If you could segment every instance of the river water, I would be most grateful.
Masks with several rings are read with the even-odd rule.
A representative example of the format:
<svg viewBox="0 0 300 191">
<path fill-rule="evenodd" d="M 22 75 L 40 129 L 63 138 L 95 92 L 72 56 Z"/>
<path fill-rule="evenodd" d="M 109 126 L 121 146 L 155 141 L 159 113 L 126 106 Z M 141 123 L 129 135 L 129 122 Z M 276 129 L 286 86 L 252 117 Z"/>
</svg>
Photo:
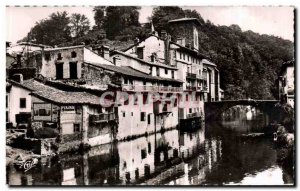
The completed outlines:
<svg viewBox="0 0 300 191">
<path fill-rule="evenodd" d="M 193 132 L 182 132 L 177 129 L 128 141 L 104 145 L 92 148 L 89 152 L 70 155 L 62 155 L 49 159 L 44 158 L 35 166 L 26 172 L 20 171 L 11 166 L 7 168 L 7 181 L 9 185 L 137 185 L 135 184 L 144 185 L 289 185 L 294 184 L 293 175 L 277 163 L 277 154 L 271 138 L 262 137 L 250 138 L 245 138 L 241 135 L 254 132 L 261 132 L 268 120 L 265 116 L 253 111 L 251 116 L 240 111 L 241 114 L 229 117 L 225 117 L 221 122 L 207 122 L 199 129 Z"/>
</svg>

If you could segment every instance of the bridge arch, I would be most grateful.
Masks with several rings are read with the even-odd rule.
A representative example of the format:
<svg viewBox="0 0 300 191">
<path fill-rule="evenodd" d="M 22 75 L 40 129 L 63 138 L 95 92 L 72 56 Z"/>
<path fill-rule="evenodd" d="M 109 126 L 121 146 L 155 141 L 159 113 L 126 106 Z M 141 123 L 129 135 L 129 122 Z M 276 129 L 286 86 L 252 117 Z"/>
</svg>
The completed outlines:
<svg viewBox="0 0 300 191">
<path fill-rule="evenodd" d="M 205 120 L 215 120 L 220 119 L 221 114 L 228 109 L 235 106 L 240 105 L 249 105 L 257 108 L 263 112 L 264 112 L 270 116 L 274 110 L 275 104 L 279 102 L 278 100 L 254 100 L 250 99 L 252 100 L 228 100 L 212 102 L 205 102 L 204 106 L 205 114 Z"/>
</svg>

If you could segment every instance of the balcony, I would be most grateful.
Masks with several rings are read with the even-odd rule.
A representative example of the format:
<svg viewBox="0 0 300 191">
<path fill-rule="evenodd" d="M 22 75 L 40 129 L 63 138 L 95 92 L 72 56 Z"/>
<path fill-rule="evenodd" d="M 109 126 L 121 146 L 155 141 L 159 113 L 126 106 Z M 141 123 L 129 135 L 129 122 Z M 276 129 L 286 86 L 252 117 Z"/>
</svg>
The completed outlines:
<svg viewBox="0 0 300 191">
<path fill-rule="evenodd" d="M 187 72 L 186 74 L 186 78 L 192 79 L 196 79 L 197 75 L 192 73 Z"/>
<path fill-rule="evenodd" d="M 193 113 L 187 114 L 186 118 L 187 117 L 188 120 L 190 118 L 201 117 L 201 113 L 200 112 L 197 112 Z"/>
<path fill-rule="evenodd" d="M 115 120 L 116 118 L 115 113 L 103 113 L 99 114 L 91 115 L 89 117 L 90 123 L 103 123 Z"/>
<path fill-rule="evenodd" d="M 183 90 L 183 88 L 181 87 L 177 87 L 161 86 L 154 86 L 132 85 L 122 85 L 122 91 L 126 91 L 143 92 L 182 92 Z"/>
</svg>

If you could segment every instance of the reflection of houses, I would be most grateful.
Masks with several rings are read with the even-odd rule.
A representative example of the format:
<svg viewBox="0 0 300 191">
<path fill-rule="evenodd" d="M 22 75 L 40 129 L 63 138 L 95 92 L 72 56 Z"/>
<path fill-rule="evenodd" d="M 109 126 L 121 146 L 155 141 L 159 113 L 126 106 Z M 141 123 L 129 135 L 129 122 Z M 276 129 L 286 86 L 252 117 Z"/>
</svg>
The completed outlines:
<svg viewBox="0 0 300 191">
<path fill-rule="evenodd" d="M 179 158 L 178 131 L 174 130 L 172 131 L 168 131 L 163 134 L 159 134 L 153 135 L 147 137 L 143 137 L 133 140 L 129 142 L 120 142 L 118 145 L 119 156 L 120 158 L 119 171 L 120 177 L 123 181 L 123 183 L 144 183 L 152 185 L 156 183 L 153 182 L 161 182 L 173 175 L 169 169 L 171 164 L 181 163 L 181 161 Z M 168 173 L 164 172 L 168 171 Z"/>
<path fill-rule="evenodd" d="M 280 71 L 279 84 L 279 98 L 283 103 L 287 103 L 293 107 L 294 107 L 295 92 L 294 88 L 295 81 L 294 77 L 295 73 L 294 68 L 294 61 L 288 61 L 283 64 Z"/>
</svg>

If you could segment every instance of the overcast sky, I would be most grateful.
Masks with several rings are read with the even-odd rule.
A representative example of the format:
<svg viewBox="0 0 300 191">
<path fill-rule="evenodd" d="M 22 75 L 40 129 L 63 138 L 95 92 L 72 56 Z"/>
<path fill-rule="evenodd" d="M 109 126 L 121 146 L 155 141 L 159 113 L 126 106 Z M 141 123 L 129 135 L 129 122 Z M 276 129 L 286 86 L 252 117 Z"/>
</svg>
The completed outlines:
<svg viewBox="0 0 300 191">
<path fill-rule="evenodd" d="M 188 7 L 181 7 L 187 9 L 196 9 L 202 16 L 205 20 L 209 20 L 216 25 L 225 25 L 238 24 L 243 31 L 250 30 L 262 34 L 268 34 L 278 36 L 293 41 L 294 39 L 294 20 L 293 7 L 204 7 L 206 6 L 198 7 Z M 48 17 L 52 13 L 58 11 L 66 11 L 70 14 L 77 13 L 85 14 L 89 19 L 92 25 L 94 25 L 94 19 L 93 7 L 6 7 L 6 40 L 14 43 L 27 35 L 27 34 L 37 21 Z M 143 6 L 140 12 L 140 22 L 142 23 L 147 22 L 147 18 L 151 15 L 153 7 L 149 7 Z"/>
</svg>

